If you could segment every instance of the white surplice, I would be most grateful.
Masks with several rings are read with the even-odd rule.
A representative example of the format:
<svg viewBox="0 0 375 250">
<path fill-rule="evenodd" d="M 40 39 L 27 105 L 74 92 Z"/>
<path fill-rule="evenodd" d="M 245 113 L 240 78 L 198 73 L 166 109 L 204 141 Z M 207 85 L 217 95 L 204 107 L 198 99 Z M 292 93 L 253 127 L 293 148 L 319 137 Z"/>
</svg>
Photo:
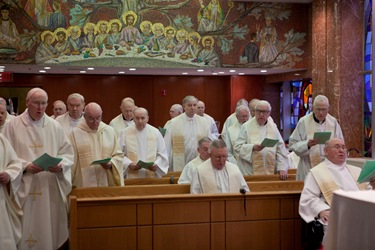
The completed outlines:
<svg viewBox="0 0 375 250">
<path fill-rule="evenodd" d="M 22 181 L 17 194 L 18 199 L 24 213 L 22 220 L 22 237 L 17 249 L 32 249 L 45 250 L 58 249 L 68 238 L 68 212 L 66 202 L 66 196 L 71 192 L 71 167 L 74 156 L 72 147 L 60 124 L 45 114 L 41 120 L 37 121 L 33 121 L 26 108 L 26 111 L 14 119 L 6 126 L 2 132 L 13 147 L 21 161 L 23 169 L 30 163 L 46 152 L 51 156 L 62 158 L 61 162 L 63 171 L 59 173 L 53 173 L 44 171 L 37 174 L 24 173 L 22 177 Z"/>
<path fill-rule="evenodd" d="M 86 121 L 82 120 L 72 132 L 70 136 L 70 139 L 74 148 L 75 155 L 74 164 L 72 168 L 72 184 L 76 187 L 91 187 L 114 186 L 124 186 L 123 175 L 123 170 L 122 166 L 123 154 L 117 142 L 117 138 L 113 128 L 101 121 L 97 131 L 91 130 L 87 125 Z M 103 168 L 100 164 L 90 164 L 94 161 L 104 159 L 111 158 L 112 168 L 107 170 Z"/>
<path fill-rule="evenodd" d="M 197 157 L 192 160 L 187 164 L 186 165 L 182 171 L 178 180 L 178 184 L 190 184 L 194 171 L 194 169 L 200 165 L 204 162 L 201 158 L 199 154 Z"/>
<path fill-rule="evenodd" d="M 113 127 L 115 131 L 117 137 L 119 135 L 122 130 L 128 127 L 133 124 L 134 124 L 134 121 L 132 120 L 129 121 L 125 120 L 122 114 L 123 113 L 121 113 L 110 121 L 109 126 Z"/>
<path fill-rule="evenodd" d="M 16 250 L 21 237 L 21 223 L 20 218 L 23 213 L 14 199 L 22 178 L 22 166 L 14 150 L 6 138 L 0 134 L 0 151 L 2 156 L 0 158 L 0 172 L 6 172 L 10 178 L 10 183 L 5 185 L 0 184 L 0 222 L 0 234 L 1 248 L 12 250 Z M 8 187 L 9 184 L 9 192 L 8 191 Z"/>
<path fill-rule="evenodd" d="M 169 165 L 168 164 L 168 156 L 164 140 L 159 130 L 148 124 L 141 132 L 136 128 L 135 123 L 120 132 L 118 141 L 120 146 L 124 153 L 124 158 L 123 162 L 124 174 L 128 178 L 137 178 L 156 177 L 160 178 L 168 172 Z M 158 167 L 154 174 L 144 168 L 137 171 L 130 171 L 129 166 L 132 162 L 137 164 L 138 160 L 145 162 L 154 162 Z"/>
<path fill-rule="evenodd" d="M 218 170 L 212 166 L 211 158 L 209 159 L 194 169 L 193 175 L 191 180 L 190 193 L 194 194 L 207 193 L 240 193 L 240 189 L 244 189 L 249 193 L 249 189 L 245 180 L 238 167 L 230 162 L 226 162 L 224 169 Z"/>
<path fill-rule="evenodd" d="M 318 155 L 320 153 L 320 161 L 324 161 L 324 144 L 320 144 L 316 145 L 309 149 L 307 145 L 309 139 L 313 139 L 314 132 L 331 132 L 331 138 L 339 138 L 344 140 L 342 132 L 340 126 L 335 118 L 328 114 L 327 113 L 326 119 L 323 123 L 319 123 L 314 120 L 313 113 L 310 113 L 299 120 L 297 125 L 295 129 L 291 135 L 289 139 L 289 150 L 294 151 L 300 159 L 297 169 L 296 180 L 304 180 L 306 176 L 309 172 L 312 166 L 310 158 L 311 152 L 309 151 L 316 150 Z"/>
<path fill-rule="evenodd" d="M 69 137 L 73 129 L 83 120 L 84 120 L 83 115 L 79 118 L 77 119 L 73 119 L 69 114 L 69 112 L 66 112 L 65 114 L 58 116 L 55 120 L 60 123 L 67 136 Z"/>
</svg>

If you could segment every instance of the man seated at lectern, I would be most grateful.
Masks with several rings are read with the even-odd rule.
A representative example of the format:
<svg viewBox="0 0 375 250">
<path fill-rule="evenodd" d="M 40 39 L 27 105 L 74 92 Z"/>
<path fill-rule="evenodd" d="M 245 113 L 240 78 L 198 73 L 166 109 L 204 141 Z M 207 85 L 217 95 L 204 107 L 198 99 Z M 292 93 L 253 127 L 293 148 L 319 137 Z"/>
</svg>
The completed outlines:
<svg viewBox="0 0 375 250">
<path fill-rule="evenodd" d="M 338 138 L 332 138 L 326 142 L 324 150 L 325 157 L 324 161 L 312 168 L 306 177 L 304 187 L 301 195 L 299 207 L 299 212 L 301 216 L 307 223 L 312 222 L 316 217 L 324 226 L 324 231 L 325 231 L 329 221 L 330 213 L 330 208 L 334 191 L 339 189 L 347 191 L 354 191 L 362 189 L 366 189 L 366 184 L 358 184 L 357 180 L 362 169 L 360 168 L 346 164 L 347 150 L 343 140 Z"/>
<path fill-rule="evenodd" d="M 207 193 L 239 193 L 243 190 L 249 192 L 249 189 L 245 180 L 238 167 L 235 165 L 227 161 L 228 155 L 227 147 L 225 143 L 222 139 L 218 139 L 213 141 L 210 146 L 210 158 L 194 170 L 191 182 L 190 193 L 194 194 Z"/>
</svg>

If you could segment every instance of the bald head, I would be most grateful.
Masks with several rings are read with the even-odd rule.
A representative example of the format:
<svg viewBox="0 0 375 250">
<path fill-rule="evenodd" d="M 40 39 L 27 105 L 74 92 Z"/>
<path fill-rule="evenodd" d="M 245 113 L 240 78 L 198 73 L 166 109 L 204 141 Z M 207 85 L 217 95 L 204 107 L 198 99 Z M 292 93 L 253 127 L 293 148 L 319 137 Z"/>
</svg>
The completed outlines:
<svg viewBox="0 0 375 250">
<path fill-rule="evenodd" d="M 1 104 L 5 106 L 7 105 L 6 100 L 4 98 L 0 97 L 0 104 Z"/>
<path fill-rule="evenodd" d="M 138 130 L 143 130 L 146 126 L 148 122 L 149 119 L 148 112 L 145 108 L 139 107 L 134 110 L 134 121 L 135 125 Z"/>
<path fill-rule="evenodd" d="M 202 116 L 204 115 L 205 107 L 205 103 L 201 101 L 198 101 L 197 106 L 197 115 Z"/>
<path fill-rule="evenodd" d="M 95 103 L 96 102 L 91 102 L 85 106 L 84 113 L 84 118 L 86 122 L 90 129 L 97 131 L 101 121 L 102 117 L 102 110 L 99 104 Z"/>
<path fill-rule="evenodd" d="M 26 105 L 28 109 L 28 113 L 31 118 L 35 121 L 38 121 L 44 116 L 46 108 L 48 104 L 48 96 L 46 92 L 43 89 L 39 88 L 32 88 L 28 93 L 26 99 Z"/>
<path fill-rule="evenodd" d="M 125 120 L 130 121 L 133 119 L 134 115 L 133 113 L 135 109 L 135 104 L 133 99 L 129 97 L 122 99 L 122 101 L 120 107 L 120 109 Z"/>
</svg>

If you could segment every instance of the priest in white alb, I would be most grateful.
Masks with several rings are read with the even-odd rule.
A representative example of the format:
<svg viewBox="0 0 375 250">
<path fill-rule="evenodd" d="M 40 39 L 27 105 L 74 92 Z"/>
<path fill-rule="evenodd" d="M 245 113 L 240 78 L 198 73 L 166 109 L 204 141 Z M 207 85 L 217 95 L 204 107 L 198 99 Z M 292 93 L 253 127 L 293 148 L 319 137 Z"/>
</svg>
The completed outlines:
<svg viewBox="0 0 375 250">
<path fill-rule="evenodd" d="M 129 97 L 127 97 L 122 100 L 120 107 L 121 113 L 110 121 L 109 125 L 114 128 L 117 137 L 121 131 L 131 125 L 134 124 L 133 117 L 134 117 L 133 113 L 135 108 L 135 103 L 133 99 Z"/>
<path fill-rule="evenodd" d="M 285 180 L 287 177 L 287 173 L 289 166 L 289 164 L 287 155 L 288 153 L 285 147 L 283 139 L 280 134 L 275 123 L 274 123 L 268 119 L 271 111 L 271 105 L 266 101 L 263 100 L 258 102 L 256 109 L 256 116 L 242 125 L 234 146 L 234 150 L 238 155 L 238 165 L 244 175 L 262 175 L 279 173 L 280 179 Z M 270 147 L 261 146 L 261 144 L 265 138 L 279 141 L 274 146 Z"/>
<path fill-rule="evenodd" d="M 71 190 L 71 167 L 74 157 L 72 147 L 60 124 L 45 114 L 45 111 L 48 104 L 48 97 L 46 92 L 39 88 L 33 88 L 27 93 L 26 102 L 27 109 L 19 116 L 10 121 L 2 132 L 13 147 L 19 158 L 22 164 L 23 172 L 22 181 L 17 193 L 18 202 L 24 213 L 21 221 L 22 225 L 22 236 L 17 249 L 40 249 L 44 250 L 57 249 L 67 242 L 68 236 L 68 213 L 66 199 Z M 55 166 L 49 167 L 47 171 L 32 162 L 38 158 L 45 153 L 53 157 L 62 158 L 61 162 Z"/>
<path fill-rule="evenodd" d="M 22 210 L 15 201 L 15 197 L 21 181 L 22 175 L 22 166 L 14 150 L 6 138 L 0 134 L 0 150 L 2 157 L 0 157 L 0 212 L 0 234 L 1 248 L 3 249 L 16 250 L 21 237 L 21 224 L 20 219 L 22 215 Z"/>
<path fill-rule="evenodd" d="M 344 140 L 341 128 L 336 119 L 328 113 L 329 109 L 329 101 L 327 97 L 322 95 L 319 95 L 315 97 L 313 104 L 313 112 L 303 117 L 299 120 L 295 129 L 289 139 L 289 150 L 294 151 L 300 159 L 297 169 L 296 180 L 304 180 L 306 176 L 312 168 L 324 160 L 324 144 L 318 144 L 318 140 L 314 140 L 314 132 L 331 132 L 331 138 L 340 138 Z"/>
<path fill-rule="evenodd" d="M 85 102 L 84 98 L 81 94 L 77 93 L 73 93 L 68 96 L 67 100 L 67 104 L 68 112 L 55 118 L 57 122 L 59 122 L 63 128 L 65 132 L 68 137 L 72 131 L 77 125 L 79 123 L 83 120 L 83 110 L 85 106 Z"/>
<path fill-rule="evenodd" d="M 224 139 L 225 139 L 228 128 L 235 123 L 237 119 L 236 117 L 236 113 L 234 112 L 226 119 L 223 125 L 223 127 L 221 133 L 221 138 Z M 239 99 L 236 104 L 236 108 L 241 105 L 243 105 L 248 106 L 248 102 L 244 99 Z"/>
<path fill-rule="evenodd" d="M 228 128 L 227 133 L 224 140 L 226 143 L 228 150 L 228 161 L 232 163 L 237 165 L 238 154 L 234 151 L 234 146 L 242 125 L 249 120 L 250 114 L 249 108 L 245 105 L 241 105 L 237 107 L 235 112 L 236 116 L 236 121 Z"/>
<path fill-rule="evenodd" d="M 160 178 L 168 172 L 168 157 L 163 137 L 158 129 L 148 124 L 147 125 L 149 119 L 148 112 L 145 108 L 137 108 L 134 112 L 134 123 L 127 128 L 121 131 L 118 139 L 120 147 L 121 147 L 124 153 L 123 167 L 124 169 L 124 177 L 129 179 L 134 178 Z M 150 166 L 144 167 L 137 165 L 138 161 L 141 161 L 145 163 L 152 163 Z"/>
<path fill-rule="evenodd" d="M 74 187 L 94 187 L 117 186 L 124 186 L 122 162 L 123 155 L 113 128 L 102 121 L 102 114 L 103 112 L 99 104 L 92 102 L 87 104 L 84 111 L 84 118 L 70 134 L 70 140 L 74 148 L 75 155 L 72 170 L 72 183 Z M 100 161 L 95 164 L 94 161 Z"/>
<path fill-rule="evenodd" d="M 204 162 L 210 158 L 210 145 L 212 141 L 211 139 L 207 137 L 203 137 L 203 138 L 199 140 L 197 150 L 199 155 L 188 163 L 186 165 L 182 171 L 178 180 L 178 184 L 190 184 L 191 182 L 192 176 L 196 168 L 202 164 Z"/>
<path fill-rule="evenodd" d="M 181 104 L 173 104 L 170 109 L 169 113 L 171 118 L 171 120 L 169 120 L 165 123 L 164 128 L 167 129 L 169 128 L 171 121 L 174 117 L 176 117 L 181 114 L 183 113 L 183 108 Z"/>
<path fill-rule="evenodd" d="M 182 171 L 185 165 L 197 156 L 196 146 L 198 145 L 198 141 L 205 136 L 211 138 L 210 127 L 205 118 L 196 115 L 198 99 L 193 96 L 186 96 L 183 100 L 182 104 L 184 108 L 184 113 L 172 119 L 171 124 L 164 137 L 165 143 L 169 157 L 170 169 L 172 171 Z"/>
<path fill-rule="evenodd" d="M 227 161 L 228 154 L 225 142 L 221 139 L 217 139 L 212 142 L 210 146 L 210 158 L 200 165 L 195 168 L 191 179 L 190 193 L 194 194 L 209 193 L 242 193 L 241 189 L 247 192 L 250 191 L 246 182 L 238 167 L 234 164 Z"/>
<path fill-rule="evenodd" d="M 325 158 L 321 163 L 317 165 L 307 174 L 301 196 L 299 206 L 299 213 L 304 221 L 307 223 L 312 222 L 316 217 L 323 224 L 325 229 L 329 222 L 330 208 L 332 203 L 333 191 L 340 189 L 346 191 L 350 191 L 363 190 L 368 188 L 366 183 L 358 184 L 357 180 L 361 172 L 361 168 L 360 168 L 346 164 L 347 153 L 347 149 L 342 139 L 338 138 L 333 138 L 326 142 L 324 149 Z"/>
</svg>

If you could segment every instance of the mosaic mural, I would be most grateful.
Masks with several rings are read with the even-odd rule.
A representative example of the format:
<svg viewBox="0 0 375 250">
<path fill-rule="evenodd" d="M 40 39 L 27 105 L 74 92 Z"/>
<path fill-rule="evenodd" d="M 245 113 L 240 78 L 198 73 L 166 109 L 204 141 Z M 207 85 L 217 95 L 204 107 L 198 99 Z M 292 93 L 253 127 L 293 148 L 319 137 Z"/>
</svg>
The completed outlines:
<svg viewBox="0 0 375 250">
<path fill-rule="evenodd" d="M 0 63 L 45 64 L 64 65 L 144 67 L 172 67 L 291 68 L 307 68 L 307 50 L 308 10 L 307 5 L 298 4 L 250 3 L 221 0 L 52 0 L 2 0 L 0 4 L 1 13 L 0 28 Z"/>
</svg>

